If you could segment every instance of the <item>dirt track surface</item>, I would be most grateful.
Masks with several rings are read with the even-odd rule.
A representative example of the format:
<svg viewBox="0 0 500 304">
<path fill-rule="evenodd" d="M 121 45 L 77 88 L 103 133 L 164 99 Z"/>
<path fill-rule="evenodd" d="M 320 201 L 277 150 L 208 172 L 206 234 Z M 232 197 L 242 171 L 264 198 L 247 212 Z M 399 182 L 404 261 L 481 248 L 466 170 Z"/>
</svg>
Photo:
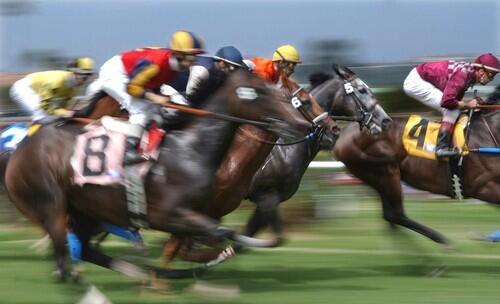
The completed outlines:
<svg viewBox="0 0 500 304">
<path fill-rule="evenodd" d="M 16 81 L 20 79 L 26 75 L 25 73 L 0 73 L 0 86 L 5 86 L 10 85 Z"/>
</svg>

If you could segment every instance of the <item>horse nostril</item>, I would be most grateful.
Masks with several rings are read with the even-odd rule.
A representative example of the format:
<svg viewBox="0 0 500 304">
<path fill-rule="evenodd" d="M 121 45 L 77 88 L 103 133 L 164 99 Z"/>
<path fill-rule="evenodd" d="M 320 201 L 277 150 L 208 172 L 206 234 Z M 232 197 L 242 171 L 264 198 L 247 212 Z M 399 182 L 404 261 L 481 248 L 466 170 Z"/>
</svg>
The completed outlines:
<svg viewBox="0 0 500 304">
<path fill-rule="evenodd" d="M 390 128 L 392 125 L 392 120 L 388 118 L 387 118 L 382 121 L 382 130 L 386 130 Z"/>
</svg>

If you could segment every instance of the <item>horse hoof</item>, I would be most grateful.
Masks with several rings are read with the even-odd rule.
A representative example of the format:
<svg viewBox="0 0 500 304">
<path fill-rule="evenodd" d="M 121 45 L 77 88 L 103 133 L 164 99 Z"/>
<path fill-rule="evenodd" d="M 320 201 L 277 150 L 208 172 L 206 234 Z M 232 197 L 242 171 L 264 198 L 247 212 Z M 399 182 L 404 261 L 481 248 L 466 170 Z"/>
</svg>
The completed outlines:
<svg viewBox="0 0 500 304">
<path fill-rule="evenodd" d="M 73 270 L 72 272 L 71 270 L 70 277 L 72 282 L 76 284 L 80 283 L 81 279 L 81 272 L 77 271 L 78 270 Z"/>
<path fill-rule="evenodd" d="M 206 268 L 202 267 L 187 269 L 163 269 L 156 267 L 151 267 L 152 276 L 156 278 L 165 279 L 173 279 L 190 278 L 194 278 L 200 276 L 205 273 L 206 269 Z"/>
<path fill-rule="evenodd" d="M 442 245 L 443 251 L 447 253 L 452 253 L 457 251 L 457 247 L 452 244 L 448 243 Z"/>
<path fill-rule="evenodd" d="M 440 265 L 442 266 L 438 266 L 434 269 L 428 273 L 428 276 L 433 277 L 439 277 L 443 275 L 446 271 L 447 270 L 447 266 L 445 265 Z"/>
<path fill-rule="evenodd" d="M 57 269 L 52 272 L 52 276 L 56 278 L 56 280 L 60 283 L 65 283 L 67 280 L 67 276 L 68 276 L 67 272 L 63 271 L 59 269 Z"/>
<path fill-rule="evenodd" d="M 124 261 L 119 261 L 119 260 L 111 263 L 110 269 L 111 269 L 120 273 L 121 273 L 130 278 L 143 281 L 147 281 L 148 280 L 148 276 L 146 272 L 141 268 L 140 267 L 128 262 Z"/>
</svg>

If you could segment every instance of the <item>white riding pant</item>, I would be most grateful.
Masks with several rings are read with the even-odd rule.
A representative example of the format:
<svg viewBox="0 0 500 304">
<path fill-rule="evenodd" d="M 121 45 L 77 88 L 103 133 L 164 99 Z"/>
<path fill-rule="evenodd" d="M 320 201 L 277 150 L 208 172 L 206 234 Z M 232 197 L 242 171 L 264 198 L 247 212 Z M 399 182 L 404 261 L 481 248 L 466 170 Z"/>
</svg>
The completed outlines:
<svg viewBox="0 0 500 304">
<path fill-rule="evenodd" d="M 120 56 L 114 56 L 106 62 L 103 65 L 100 70 L 98 79 L 91 84 L 87 90 L 87 96 L 90 96 L 100 90 L 104 91 L 118 101 L 122 108 L 126 109 L 129 113 L 129 123 L 136 124 L 145 127 L 152 114 L 150 112 L 153 108 L 149 101 L 139 98 L 134 97 L 127 93 L 127 84 L 129 83 L 130 79 L 126 71 Z M 171 101 L 183 104 L 188 104 L 182 95 L 170 86 L 163 85 L 161 89 L 162 94 L 171 96 Z M 174 111 L 169 110 L 169 113 Z"/>
<path fill-rule="evenodd" d="M 409 96 L 417 100 L 425 105 L 438 111 L 443 114 L 443 121 L 453 123 L 455 123 L 460 113 L 460 109 L 449 109 L 441 107 L 441 101 L 443 96 L 443 92 L 430 83 L 422 79 L 416 69 L 415 67 L 408 75 L 405 80 L 403 88 L 405 93 Z"/>
<path fill-rule="evenodd" d="M 9 92 L 10 97 L 17 103 L 26 111 L 30 113 L 33 121 L 37 121 L 49 115 L 40 108 L 40 104 L 41 100 L 40 96 L 31 88 L 31 79 L 25 77 L 15 82 L 12 86 Z"/>
<path fill-rule="evenodd" d="M 133 97 L 127 93 L 127 85 L 130 80 L 120 56 L 114 56 L 103 64 L 103 65 L 100 69 L 98 79 L 93 82 L 89 87 L 86 94 L 90 95 L 100 90 L 102 90 L 115 99 L 121 106 L 121 107 L 129 112 L 129 123 L 136 124 L 145 127 L 148 121 L 149 113 L 147 113 L 150 107 L 149 102 L 143 99 Z"/>
</svg>

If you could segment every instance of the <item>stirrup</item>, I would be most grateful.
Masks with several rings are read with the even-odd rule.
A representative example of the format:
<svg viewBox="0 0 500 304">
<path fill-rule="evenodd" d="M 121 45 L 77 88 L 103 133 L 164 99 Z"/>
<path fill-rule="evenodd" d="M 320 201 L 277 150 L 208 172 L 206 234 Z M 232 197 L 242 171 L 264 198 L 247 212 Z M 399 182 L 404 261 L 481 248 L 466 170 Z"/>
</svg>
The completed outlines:
<svg viewBox="0 0 500 304">
<path fill-rule="evenodd" d="M 137 164 L 148 161 L 150 160 L 150 156 L 143 153 L 136 152 L 135 155 L 131 155 L 128 153 L 126 153 L 124 157 L 123 164 L 124 166 L 128 166 Z"/>
<path fill-rule="evenodd" d="M 460 152 L 455 148 L 450 148 L 446 147 L 448 148 L 443 148 L 437 149 L 435 153 L 437 158 L 448 157 L 455 157 L 460 155 Z"/>
</svg>

